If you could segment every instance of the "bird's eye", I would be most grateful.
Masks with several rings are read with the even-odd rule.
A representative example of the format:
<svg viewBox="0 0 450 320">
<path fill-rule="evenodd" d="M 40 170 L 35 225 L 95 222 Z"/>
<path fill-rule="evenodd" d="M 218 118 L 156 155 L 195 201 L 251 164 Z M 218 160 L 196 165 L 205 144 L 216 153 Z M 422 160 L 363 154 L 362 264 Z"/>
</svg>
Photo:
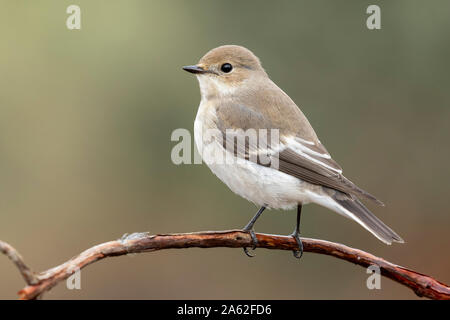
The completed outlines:
<svg viewBox="0 0 450 320">
<path fill-rule="evenodd" d="M 224 63 L 221 67 L 221 71 L 225 73 L 227 73 L 231 72 L 233 68 L 231 64 L 229 63 Z"/>
</svg>

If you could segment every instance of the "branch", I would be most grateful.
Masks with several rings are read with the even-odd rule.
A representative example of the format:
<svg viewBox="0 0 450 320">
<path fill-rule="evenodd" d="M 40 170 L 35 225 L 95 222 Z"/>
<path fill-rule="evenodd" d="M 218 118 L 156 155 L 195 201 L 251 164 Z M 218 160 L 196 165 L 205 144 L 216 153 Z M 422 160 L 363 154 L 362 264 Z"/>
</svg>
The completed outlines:
<svg viewBox="0 0 450 320">
<path fill-rule="evenodd" d="M 28 285 L 33 285 L 38 283 L 39 282 L 36 276 L 35 275 L 28 267 L 24 262 L 22 256 L 18 253 L 16 249 L 15 249 L 7 243 L 0 241 L 0 252 L 4 254 L 15 264 L 25 281 Z"/>
<path fill-rule="evenodd" d="M 248 233 L 237 230 L 224 231 L 172 234 L 150 235 L 146 233 L 136 233 L 129 235 L 124 235 L 121 239 L 104 243 L 93 247 L 83 252 L 79 255 L 56 267 L 35 275 L 25 264 L 21 256 L 9 245 L 0 241 L 0 251 L 4 253 L 15 263 L 26 282 L 27 286 L 18 293 L 21 299 L 36 299 L 41 297 L 43 293 L 49 290 L 57 284 L 71 276 L 75 271 L 97 261 L 110 257 L 168 249 L 178 249 L 195 247 L 202 248 L 225 247 L 233 248 L 248 247 L 252 246 L 251 238 Z M 328 255 L 351 262 L 366 268 L 371 265 L 375 265 L 379 267 L 382 275 L 410 288 L 420 297 L 427 297 L 431 299 L 443 299 L 450 300 L 450 287 L 438 281 L 433 278 L 394 264 L 366 252 L 340 244 L 327 241 L 307 238 L 302 238 L 305 253 L 309 252 Z M 293 237 L 257 233 L 258 248 L 285 250 L 294 250 L 297 245 Z"/>
</svg>

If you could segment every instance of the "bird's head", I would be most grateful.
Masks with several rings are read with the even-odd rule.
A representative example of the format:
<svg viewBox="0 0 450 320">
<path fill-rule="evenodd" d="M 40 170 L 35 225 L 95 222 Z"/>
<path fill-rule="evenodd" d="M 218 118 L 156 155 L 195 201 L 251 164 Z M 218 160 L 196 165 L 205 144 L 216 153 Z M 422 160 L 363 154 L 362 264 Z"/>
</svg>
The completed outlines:
<svg viewBox="0 0 450 320">
<path fill-rule="evenodd" d="M 243 85 L 248 79 L 256 77 L 268 77 L 262 66 L 258 58 L 249 50 L 241 46 L 233 45 L 225 45 L 213 49 L 204 55 L 196 65 L 187 66 L 183 67 L 184 70 L 196 75 L 199 81 L 202 97 L 216 94 L 223 95 L 232 92 L 237 88 Z"/>
</svg>

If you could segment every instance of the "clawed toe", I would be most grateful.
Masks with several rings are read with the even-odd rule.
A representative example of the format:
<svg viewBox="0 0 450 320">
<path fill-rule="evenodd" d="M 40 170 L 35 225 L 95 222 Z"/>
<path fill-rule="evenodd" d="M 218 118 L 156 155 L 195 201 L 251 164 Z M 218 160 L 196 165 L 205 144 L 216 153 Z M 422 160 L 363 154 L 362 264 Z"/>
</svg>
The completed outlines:
<svg viewBox="0 0 450 320">
<path fill-rule="evenodd" d="M 252 245 L 253 243 L 252 250 L 255 250 L 258 243 L 258 241 L 255 234 L 254 230 L 250 229 L 252 230 L 244 230 L 244 232 L 248 232 L 250 235 L 252 239 Z M 254 257 L 255 255 L 250 254 L 247 247 L 244 247 L 243 249 L 245 254 L 249 257 Z"/>
<path fill-rule="evenodd" d="M 249 253 L 251 252 L 249 252 L 247 247 L 244 247 L 243 250 L 246 255 L 251 258 L 252 257 L 256 256 Z M 252 250 L 254 250 L 253 248 Z"/>
<path fill-rule="evenodd" d="M 302 257 L 303 253 L 303 245 L 298 232 L 294 232 L 291 236 L 296 240 L 298 247 L 298 249 L 297 250 L 293 250 L 293 254 L 295 258 L 299 259 Z"/>
</svg>

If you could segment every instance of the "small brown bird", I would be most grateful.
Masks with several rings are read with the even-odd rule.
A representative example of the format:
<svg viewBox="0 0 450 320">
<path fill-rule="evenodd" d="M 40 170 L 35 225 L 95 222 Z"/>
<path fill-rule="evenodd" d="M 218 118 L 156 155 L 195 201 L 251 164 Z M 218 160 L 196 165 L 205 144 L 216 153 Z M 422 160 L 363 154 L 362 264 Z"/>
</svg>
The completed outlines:
<svg viewBox="0 0 450 320">
<path fill-rule="evenodd" d="M 313 203 L 321 205 L 357 222 L 384 243 L 403 242 L 402 238 L 367 209 L 358 198 L 371 200 L 378 204 L 383 205 L 379 200 L 353 183 L 342 175 L 342 169 L 331 157 L 319 140 L 308 120 L 290 97 L 271 81 L 257 57 L 249 50 L 241 46 L 227 45 L 213 49 L 201 58 L 198 64 L 182 68 L 196 75 L 200 86 L 201 100 L 194 126 L 196 145 L 202 157 L 214 174 L 234 192 L 261 207 L 257 213 L 244 228 L 252 237 L 255 249 L 257 242 L 253 229 L 254 224 L 265 208 L 286 209 L 297 207 L 297 223 L 293 235 L 298 244 L 298 250 L 294 251 L 294 256 L 300 258 L 303 252 L 303 248 L 299 235 L 302 204 Z M 258 140 L 250 139 L 246 133 L 252 130 L 259 133 Z M 234 157 L 236 161 L 224 161 L 224 155 Z M 246 247 L 244 252 L 250 256 Z"/>
</svg>

